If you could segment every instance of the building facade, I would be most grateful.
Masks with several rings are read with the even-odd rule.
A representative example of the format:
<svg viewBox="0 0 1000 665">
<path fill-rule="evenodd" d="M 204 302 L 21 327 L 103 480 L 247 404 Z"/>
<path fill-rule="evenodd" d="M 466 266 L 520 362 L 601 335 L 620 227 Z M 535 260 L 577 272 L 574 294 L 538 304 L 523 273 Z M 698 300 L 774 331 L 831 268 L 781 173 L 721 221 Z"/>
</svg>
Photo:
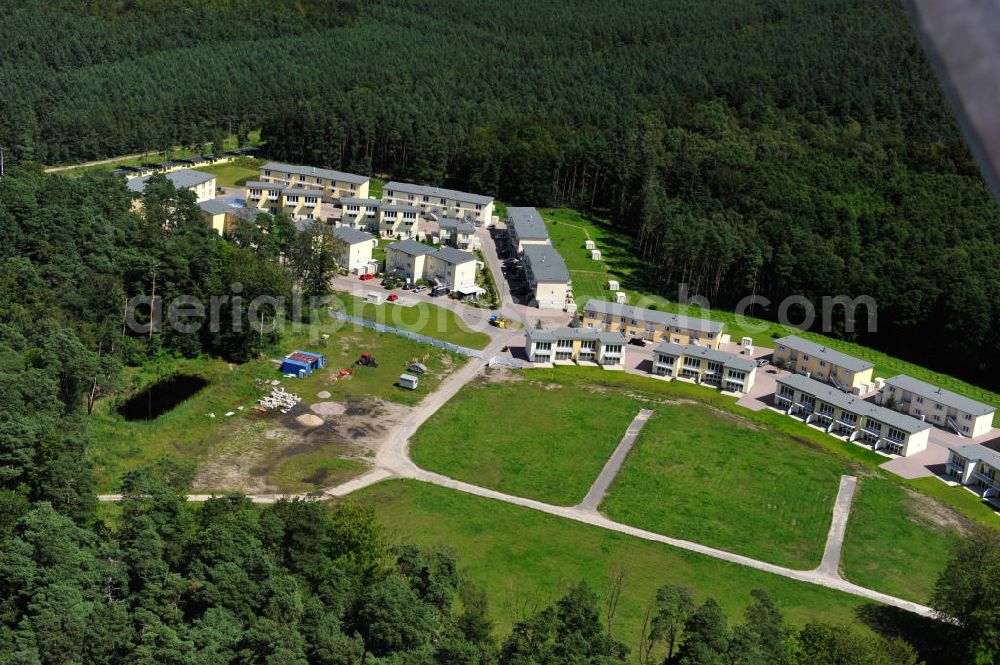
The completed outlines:
<svg viewBox="0 0 1000 665">
<path fill-rule="evenodd" d="M 165 173 L 165 177 L 172 183 L 177 190 L 192 191 L 198 204 L 215 198 L 216 190 L 216 179 L 214 175 L 196 170 L 183 168 L 175 171 Z M 141 196 L 145 191 L 150 175 L 129 179 L 125 184 L 131 193 Z"/>
<path fill-rule="evenodd" d="M 333 235 L 343 242 L 338 252 L 337 261 L 340 266 L 353 273 L 363 274 L 368 272 L 372 272 L 371 267 L 372 261 L 372 251 L 377 243 L 377 239 L 372 235 L 363 231 L 346 227 L 338 227 L 333 230 Z"/>
<path fill-rule="evenodd" d="M 373 233 L 379 233 L 379 203 L 378 199 L 368 198 L 342 197 L 343 198 L 332 199 L 329 204 L 324 203 L 324 207 L 329 209 L 329 213 L 326 218 L 331 221 L 337 226 L 366 231 Z"/>
<path fill-rule="evenodd" d="M 873 364 L 853 357 L 820 344 L 793 335 L 776 339 L 772 362 L 777 365 L 782 365 L 790 371 L 806 375 L 814 379 L 827 382 L 844 391 L 859 392 L 865 390 L 865 385 L 872 383 Z"/>
<path fill-rule="evenodd" d="M 628 338 L 636 337 L 657 343 L 663 341 L 679 345 L 696 344 L 718 349 L 725 325 L 718 322 L 642 308 L 620 303 L 591 299 L 584 306 L 582 322 L 584 326 L 613 331 L 620 331 Z"/>
<path fill-rule="evenodd" d="M 349 173 L 309 166 L 295 165 L 276 162 L 269 162 L 260 168 L 260 181 L 290 188 L 321 190 L 324 197 L 335 198 L 345 197 L 362 199 L 368 197 L 370 181 L 368 177 Z"/>
<path fill-rule="evenodd" d="M 211 199 L 199 203 L 203 217 L 207 225 L 221 235 L 230 232 L 241 219 L 254 220 L 260 211 L 255 208 L 242 207 L 219 199 Z"/>
<path fill-rule="evenodd" d="M 417 234 L 417 227 L 421 211 L 418 207 L 406 204 L 387 203 L 383 200 L 379 207 L 379 232 L 384 237 L 397 237 L 403 239 L 414 238 Z"/>
<path fill-rule="evenodd" d="M 442 188 L 391 181 L 384 185 L 382 200 L 386 204 L 413 206 L 421 212 L 433 212 L 461 219 L 469 218 L 479 225 L 485 225 L 491 222 L 494 209 L 494 201 L 491 197 Z"/>
<path fill-rule="evenodd" d="M 962 446 L 955 446 L 950 449 L 948 461 L 946 465 L 946 474 L 963 485 L 969 486 L 977 490 L 986 499 L 993 499 L 991 503 L 997 504 L 1000 493 L 1000 454 L 993 450 L 977 444 Z"/>
<path fill-rule="evenodd" d="M 254 207 L 271 215 L 286 214 L 296 221 L 307 220 L 320 220 L 324 219 L 323 196 L 323 191 L 319 189 L 311 189 L 291 187 L 275 183 L 262 181 L 248 181 L 245 185 L 245 199 L 248 207 Z"/>
<path fill-rule="evenodd" d="M 590 329 L 566 327 L 552 330 L 529 330 L 526 335 L 526 350 L 529 360 L 534 363 L 569 362 L 591 362 L 608 367 L 623 367 L 625 339 L 618 333 L 612 333 Z"/>
<path fill-rule="evenodd" d="M 754 385 L 756 369 L 755 362 L 735 354 L 724 352 L 710 347 L 691 344 L 681 345 L 662 341 L 654 350 L 653 364 L 650 372 L 655 375 L 692 381 L 707 384 L 728 392 L 743 394 L 749 391 Z"/>
<path fill-rule="evenodd" d="M 890 409 L 885 408 L 844 392 L 833 386 L 799 374 L 793 374 L 776 379 L 775 406 L 788 414 L 802 417 L 807 424 L 815 424 L 831 434 L 845 436 L 850 441 L 859 441 L 870 446 L 876 451 L 905 457 L 924 451 L 927 446 L 930 428 L 928 423 Z"/>
<path fill-rule="evenodd" d="M 546 244 L 530 244 L 524 246 L 523 259 L 523 268 L 527 285 L 532 294 L 531 305 L 543 309 L 575 309 L 571 289 L 570 275 L 564 261 L 554 248 Z"/>
<path fill-rule="evenodd" d="M 940 428 L 950 430 L 964 437 L 976 437 L 986 434 L 991 430 L 995 408 L 974 400 L 905 375 L 900 375 L 886 380 L 881 396 L 880 404 L 918 418 L 923 418 Z"/>
<path fill-rule="evenodd" d="M 434 248 L 411 239 L 406 239 L 386 247 L 386 273 L 413 282 L 423 279 L 431 282 L 436 286 L 444 286 L 451 290 L 455 290 L 476 285 L 476 259 L 474 255 L 451 247 Z"/>
</svg>

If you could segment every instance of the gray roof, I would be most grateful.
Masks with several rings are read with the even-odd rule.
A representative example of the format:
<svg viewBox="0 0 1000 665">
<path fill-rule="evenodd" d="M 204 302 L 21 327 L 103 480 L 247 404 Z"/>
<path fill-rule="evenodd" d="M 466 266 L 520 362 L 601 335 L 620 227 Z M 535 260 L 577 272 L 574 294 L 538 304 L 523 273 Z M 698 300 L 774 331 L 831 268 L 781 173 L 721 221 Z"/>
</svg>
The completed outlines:
<svg viewBox="0 0 1000 665">
<path fill-rule="evenodd" d="M 447 217 L 443 217 L 438 220 L 439 227 L 447 229 L 453 229 L 457 232 L 462 233 L 475 233 L 475 226 L 471 223 L 463 220 Z"/>
<path fill-rule="evenodd" d="M 668 342 L 661 342 L 654 350 L 654 352 L 677 357 L 683 356 L 703 358 L 710 361 L 718 362 L 729 368 L 748 372 L 756 370 L 756 363 L 738 355 L 707 347 L 694 344 L 681 345 Z"/>
<path fill-rule="evenodd" d="M 874 367 L 873 363 L 859 359 L 844 353 L 837 351 L 826 346 L 797 336 L 792 335 L 777 339 L 775 343 L 784 345 L 789 348 L 827 361 L 834 365 L 856 372 L 863 371 Z"/>
<path fill-rule="evenodd" d="M 379 203 L 379 199 L 369 198 L 342 197 L 334 201 L 341 205 L 355 205 L 369 207 L 378 207 Z"/>
<path fill-rule="evenodd" d="M 408 212 L 419 213 L 421 208 L 406 204 L 389 204 L 380 202 L 380 209 L 384 212 Z"/>
<path fill-rule="evenodd" d="M 860 416 L 870 417 L 891 427 L 910 433 L 918 432 L 929 429 L 931 425 L 926 422 L 884 407 L 879 406 L 855 396 L 844 392 L 828 384 L 812 379 L 800 374 L 793 374 L 777 378 L 776 382 L 799 390 L 835 407 Z"/>
<path fill-rule="evenodd" d="M 303 175 L 323 178 L 331 180 L 356 184 L 362 184 L 370 179 L 366 176 L 352 174 L 323 168 L 274 162 L 269 162 L 261 167 L 261 171 L 267 170 L 276 171 L 299 175 Z"/>
<path fill-rule="evenodd" d="M 902 390 L 907 391 L 939 403 L 963 413 L 967 413 L 974 416 L 979 416 L 995 412 L 996 408 L 972 399 L 944 389 L 906 375 L 899 375 L 886 380 L 886 385 L 895 387 Z"/>
<path fill-rule="evenodd" d="M 349 245 L 357 244 L 374 240 L 374 236 L 363 231 L 346 227 L 337 227 L 332 234 Z"/>
<path fill-rule="evenodd" d="M 507 224 L 518 238 L 522 240 L 547 240 L 549 235 L 543 219 L 535 207 L 508 207 L 507 212 Z"/>
<path fill-rule="evenodd" d="M 446 246 L 437 250 L 434 255 L 436 258 L 454 265 L 464 264 L 470 261 L 475 261 L 476 257 L 474 254 Z"/>
<path fill-rule="evenodd" d="M 437 187 L 390 181 L 383 188 L 384 192 L 394 191 L 393 197 L 397 196 L 397 192 L 422 196 L 426 195 L 431 197 L 451 199 L 469 203 L 486 205 L 493 201 L 493 197 L 475 194 Z"/>
<path fill-rule="evenodd" d="M 323 191 L 314 189 L 289 187 L 289 188 L 284 189 L 283 193 L 285 196 L 292 195 L 319 197 L 323 196 Z"/>
<path fill-rule="evenodd" d="M 603 344 L 625 344 L 625 339 L 621 332 L 602 331 L 591 328 L 579 327 L 580 328 L 563 327 L 556 329 L 542 330 L 530 329 L 527 333 L 528 346 L 533 342 L 555 342 L 559 340 L 580 340 L 584 341 L 593 340 L 599 341 Z"/>
<path fill-rule="evenodd" d="M 568 283 L 570 279 L 568 270 L 564 261 L 555 249 L 548 245 L 527 245 L 524 249 L 524 260 L 530 268 L 536 282 L 551 283 Z"/>
<path fill-rule="evenodd" d="M 237 206 L 222 199 L 209 199 L 209 200 L 199 203 L 200 208 L 205 212 L 213 215 L 222 214 L 232 214 Z"/>
<path fill-rule="evenodd" d="M 407 254 L 415 256 L 430 254 L 435 252 L 434 248 L 411 239 L 406 239 L 387 246 L 386 250 L 393 250 L 400 251 Z"/>
<path fill-rule="evenodd" d="M 964 445 L 959 443 L 945 445 L 950 450 L 970 461 L 981 461 L 996 469 L 1000 470 L 1000 453 L 984 446 L 979 444 L 970 444 Z"/>
<path fill-rule="evenodd" d="M 188 189 L 215 179 L 215 175 L 191 169 L 182 169 L 180 170 L 165 174 L 166 178 L 171 181 L 176 189 Z M 127 186 L 130 191 L 136 193 L 143 193 L 150 176 L 145 176 L 127 181 Z"/>
<path fill-rule="evenodd" d="M 278 183 L 274 183 L 261 181 L 248 181 L 244 184 L 246 189 L 257 189 L 279 191 L 283 191 L 286 187 Z"/>
<path fill-rule="evenodd" d="M 725 324 L 719 322 L 649 309 L 595 299 L 591 299 L 585 304 L 584 311 L 612 315 L 635 320 L 709 333 L 720 333 L 725 329 Z"/>
</svg>

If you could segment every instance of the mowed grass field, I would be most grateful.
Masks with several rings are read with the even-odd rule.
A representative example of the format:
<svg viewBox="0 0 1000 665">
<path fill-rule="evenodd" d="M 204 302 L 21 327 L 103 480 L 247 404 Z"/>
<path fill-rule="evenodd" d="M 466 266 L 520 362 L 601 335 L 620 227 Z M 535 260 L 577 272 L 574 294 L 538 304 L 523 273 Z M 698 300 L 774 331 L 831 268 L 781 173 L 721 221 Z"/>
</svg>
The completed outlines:
<svg viewBox="0 0 1000 665">
<path fill-rule="evenodd" d="M 472 330 L 453 310 L 423 302 L 410 306 L 386 302 L 380 305 L 365 302 L 363 298 L 343 293 L 333 294 L 340 304 L 340 310 L 348 314 L 462 346 L 477 349 L 484 349 L 492 339 L 487 333 Z M 387 294 L 377 283 L 372 290 Z"/>
<path fill-rule="evenodd" d="M 170 411 L 151 421 L 126 421 L 115 409 L 128 395 L 100 401 L 93 417 L 95 441 L 90 453 L 101 490 L 114 488 L 125 471 L 165 455 L 198 461 L 205 459 L 241 433 L 242 419 L 247 418 L 260 395 L 270 393 L 270 385 L 259 385 L 256 379 L 280 379 L 286 389 L 301 396 L 305 404 L 316 403 L 319 390 L 331 392 L 330 400 L 345 401 L 372 397 L 408 405 L 416 404 L 467 359 L 432 346 L 338 322 L 334 325 L 310 326 L 300 331 L 289 331 L 273 355 L 240 365 L 232 365 L 217 359 L 171 359 L 147 366 L 131 375 L 132 394 L 175 373 L 201 376 L 209 382 L 208 386 Z M 275 360 L 297 349 L 327 354 L 329 366 L 304 379 L 284 379 Z M 423 362 L 429 368 L 415 391 L 397 387 L 398 376 L 413 361 Z M 363 351 L 371 353 L 380 363 L 379 368 L 357 367 L 353 363 Z M 338 370 L 355 367 L 356 375 L 336 380 Z M 296 469 L 288 469 L 288 478 L 295 477 Z M 237 413 L 232 418 L 223 415 L 231 410 Z"/>
<path fill-rule="evenodd" d="M 600 509 L 613 519 L 659 533 L 684 538 L 792 568 L 809 569 L 820 563 L 841 475 L 848 470 L 845 461 L 787 436 L 699 403 L 672 406 L 660 405 L 641 433 Z"/>
<path fill-rule="evenodd" d="M 423 425 L 412 440 L 411 455 L 420 466 L 465 481 L 511 494 L 527 497 L 558 505 L 575 505 L 582 500 L 642 405 L 624 394 L 576 381 L 568 374 L 557 380 L 480 381 L 465 387 Z"/>
<path fill-rule="evenodd" d="M 932 479 L 931 492 L 923 493 L 924 483 L 905 481 L 877 468 L 886 458 L 835 438 L 774 411 L 750 412 L 715 390 L 682 382 L 659 383 L 640 376 L 580 366 L 514 373 L 514 381 L 485 381 L 465 387 L 416 433 L 411 453 L 420 466 L 470 483 L 555 504 L 578 504 L 636 412 L 643 407 L 655 410 L 601 507 L 611 518 L 655 532 L 690 540 L 797 569 L 812 569 L 820 563 L 841 474 L 858 476 L 864 488 L 851 513 L 843 566 L 847 579 L 925 604 L 957 531 L 974 521 L 998 527 L 994 513 L 977 501 L 962 501 L 968 493 Z M 598 446 L 581 444 L 581 434 L 595 426 L 586 417 L 596 408 L 602 415 L 596 431 L 608 432 Z M 886 556 L 886 534 L 906 534 L 895 541 L 895 556 Z M 904 502 L 905 510 L 882 497 L 886 494 Z"/>
<path fill-rule="evenodd" d="M 608 220 L 568 208 L 540 209 L 554 245 L 566 262 L 570 272 L 576 302 L 581 309 L 590 298 L 613 300 L 614 294 L 606 288 L 608 279 L 620 281 L 620 290 L 628 295 L 628 304 L 684 315 L 715 320 L 726 324 L 726 331 L 737 342 L 743 335 L 753 338 L 756 346 L 772 348 L 776 339 L 792 333 L 871 362 L 875 365 L 874 375 L 884 377 L 906 374 L 1000 408 L 1000 394 L 973 385 L 961 380 L 850 342 L 792 328 L 754 317 L 738 317 L 733 311 L 686 306 L 651 292 L 645 278 L 648 272 L 641 261 L 636 259 L 631 238 L 612 226 Z M 585 239 L 594 240 L 603 257 L 600 261 L 593 261 L 584 246 Z"/>
<path fill-rule="evenodd" d="M 865 630 L 857 612 L 870 604 L 861 598 L 794 581 L 681 550 L 523 508 L 415 481 L 388 481 L 351 495 L 351 500 L 372 506 L 394 541 L 455 551 L 461 572 L 487 592 L 499 637 L 507 634 L 513 624 L 559 598 L 570 586 L 584 579 L 602 598 L 607 594 L 612 576 L 619 570 L 624 572 L 621 601 L 613 626 L 613 635 L 636 648 L 646 610 L 658 587 L 672 582 L 693 589 L 699 601 L 713 595 L 733 620 L 741 616 L 753 589 L 765 589 L 791 623 L 801 626 L 810 621 L 851 624 Z"/>
<path fill-rule="evenodd" d="M 210 166 L 198 167 L 196 170 L 215 175 L 217 187 L 243 187 L 247 180 L 256 180 L 260 174 L 258 166 L 265 162 L 261 160 L 252 160 L 244 159 L 228 163 Z"/>
</svg>

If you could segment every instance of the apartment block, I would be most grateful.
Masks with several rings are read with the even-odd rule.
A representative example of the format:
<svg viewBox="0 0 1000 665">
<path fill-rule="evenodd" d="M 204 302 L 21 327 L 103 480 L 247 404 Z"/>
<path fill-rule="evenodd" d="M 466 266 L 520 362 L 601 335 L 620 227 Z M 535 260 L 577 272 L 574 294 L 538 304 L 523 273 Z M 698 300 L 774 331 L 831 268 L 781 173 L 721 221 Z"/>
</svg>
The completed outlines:
<svg viewBox="0 0 1000 665">
<path fill-rule="evenodd" d="M 384 237 L 398 237 L 404 239 L 414 238 L 417 234 L 417 226 L 421 211 L 419 207 L 406 204 L 387 203 L 383 200 L 379 207 L 379 232 Z"/>
<path fill-rule="evenodd" d="M 574 361 L 590 362 L 609 367 L 622 367 L 624 363 L 624 350 L 625 340 L 620 333 L 607 332 L 590 329 L 566 327 L 552 330 L 528 330 L 526 337 L 526 350 L 529 360 L 535 363 L 565 362 Z"/>
<path fill-rule="evenodd" d="M 570 288 L 571 284 L 569 273 L 564 261 L 555 249 L 549 245 L 531 244 L 524 247 L 523 258 L 523 267 L 526 280 L 533 297 L 531 304 L 541 309 L 566 309 L 574 305 Z"/>
<path fill-rule="evenodd" d="M 216 191 L 216 177 L 211 174 L 191 169 L 181 169 L 165 173 L 165 177 L 172 183 L 177 190 L 185 190 L 194 192 L 198 204 L 214 198 Z M 142 195 L 151 176 L 150 175 L 130 179 L 126 183 L 128 190 L 134 194 Z"/>
<path fill-rule="evenodd" d="M 332 198 L 350 197 L 363 199 L 368 197 L 370 179 L 366 176 L 347 173 L 318 167 L 295 165 L 276 162 L 269 162 L 260 168 L 261 181 L 286 187 L 302 189 L 317 189 L 322 191 L 322 196 Z"/>
<path fill-rule="evenodd" d="M 583 325 L 590 327 L 622 332 L 627 338 L 636 337 L 655 342 L 665 341 L 679 345 L 696 344 L 713 348 L 718 348 L 725 325 L 718 322 L 642 308 L 620 303 L 591 299 L 584 305 L 583 318 Z"/>
<path fill-rule="evenodd" d="M 372 251 L 377 243 L 377 239 L 372 235 L 363 231 L 347 227 L 338 227 L 333 230 L 333 235 L 343 242 L 338 254 L 337 261 L 340 266 L 353 273 L 363 274 L 367 272 L 375 272 L 371 269 L 372 259 Z"/>
<path fill-rule="evenodd" d="M 946 465 L 946 473 L 964 486 L 970 486 L 979 490 L 984 499 L 993 499 L 992 503 L 998 504 L 997 498 L 1000 494 L 1000 453 L 981 445 L 974 444 L 962 446 L 954 446 L 950 448 L 948 461 Z"/>
<path fill-rule="evenodd" d="M 294 220 L 318 220 L 323 219 L 324 212 L 323 205 L 323 191 L 319 189 L 314 189 L 291 187 L 271 182 L 259 181 L 248 181 L 245 186 L 245 199 L 248 207 L 255 207 L 272 215 L 287 214 Z"/>
<path fill-rule="evenodd" d="M 900 375 L 887 380 L 880 396 L 882 405 L 927 421 L 938 427 L 950 430 L 964 437 L 978 437 L 991 431 L 995 408 L 990 406 L 906 375 Z"/>
<path fill-rule="evenodd" d="M 844 391 L 860 392 L 872 381 L 873 363 L 858 359 L 820 344 L 793 335 L 776 339 L 772 363 L 784 365 L 788 370 L 809 376 L 814 379 L 827 382 Z"/>
<path fill-rule="evenodd" d="M 378 199 L 370 198 L 343 197 L 331 200 L 329 204 L 324 203 L 324 207 L 329 209 L 327 219 L 333 222 L 336 226 L 367 231 L 374 233 L 379 233 L 379 223 L 380 203 Z"/>
<path fill-rule="evenodd" d="M 511 207 L 507 209 L 506 221 L 509 241 L 513 252 L 520 254 L 524 251 L 525 246 L 531 244 L 550 244 L 549 235 L 543 219 L 535 207 Z"/>
<path fill-rule="evenodd" d="M 494 209 L 494 201 L 492 197 L 474 194 L 443 188 L 392 181 L 384 185 L 382 201 L 389 204 L 415 206 L 422 212 L 433 212 L 461 219 L 468 218 L 478 225 L 485 225 L 491 222 Z"/>
<path fill-rule="evenodd" d="M 476 281 L 476 259 L 474 255 L 451 247 L 434 248 L 411 239 L 406 239 L 386 247 L 386 273 L 414 282 L 424 278 L 438 286 L 444 286 L 452 290 L 474 286 Z"/>
<path fill-rule="evenodd" d="M 756 363 L 736 354 L 724 352 L 710 347 L 691 344 L 681 345 L 662 341 L 654 350 L 653 364 L 651 371 L 654 375 L 682 379 L 710 385 L 725 391 L 743 394 L 749 391 L 754 385 L 756 370 Z"/>
<path fill-rule="evenodd" d="M 250 208 L 233 204 L 220 199 L 210 199 L 199 203 L 206 224 L 221 235 L 230 232 L 241 219 L 254 220 L 260 211 L 255 208 Z"/>
<path fill-rule="evenodd" d="M 802 417 L 806 423 L 814 423 L 832 434 L 845 436 L 851 441 L 859 441 L 871 446 L 873 450 L 906 457 L 926 449 L 931 426 L 926 422 L 884 407 L 877 405 L 845 392 L 833 386 L 799 374 L 793 374 L 776 379 L 777 387 L 774 399 L 775 405 L 790 415 Z"/>
<path fill-rule="evenodd" d="M 462 250 L 470 250 L 479 249 L 480 243 L 475 234 L 475 227 L 471 222 L 449 217 L 442 217 L 437 220 L 438 235 L 441 242 Z"/>
</svg>

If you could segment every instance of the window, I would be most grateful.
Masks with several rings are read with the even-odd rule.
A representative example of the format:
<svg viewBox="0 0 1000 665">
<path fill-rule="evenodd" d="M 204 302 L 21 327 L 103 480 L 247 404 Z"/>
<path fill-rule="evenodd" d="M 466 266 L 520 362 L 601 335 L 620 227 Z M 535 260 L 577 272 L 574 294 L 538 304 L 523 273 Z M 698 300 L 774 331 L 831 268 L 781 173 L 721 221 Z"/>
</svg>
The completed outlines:
<svg viewBox="0 0 1000 665">
<path fill-rule="evenodd" d="M 923 404 L 923 400 L 924 401 L 922 397 L 916 397 L 918 398 L 916 400 L 918 404 Z"/>
<path fill-rule="evenodd" d="M 962 426 L 962 431 L 968 434 L 969 430 L 968 426 Z"/>
<path fill-rule="evenodd" d="M 809 360 L 810 359 L 808 355 L 804 354 L 803 353 L 802 359 L 804 362 Z"/>
<path fill-rule="evenodd" d="M 939 411 L 942 410 L 942 405 L 940 404 L 935 404 L 935 410 Z"/>
<path fill-rule="evenodd" d="M 822 361 L 822 359 L 819 364 L 820 367 L 826 367 L 826 361 Z"/>
<path fill-rule="evenodd" d="M 963 417 L 963 419 L 967 421 L 971 420 L 971 415 L 969 414 L 964 414 Z"/>
</svg>

